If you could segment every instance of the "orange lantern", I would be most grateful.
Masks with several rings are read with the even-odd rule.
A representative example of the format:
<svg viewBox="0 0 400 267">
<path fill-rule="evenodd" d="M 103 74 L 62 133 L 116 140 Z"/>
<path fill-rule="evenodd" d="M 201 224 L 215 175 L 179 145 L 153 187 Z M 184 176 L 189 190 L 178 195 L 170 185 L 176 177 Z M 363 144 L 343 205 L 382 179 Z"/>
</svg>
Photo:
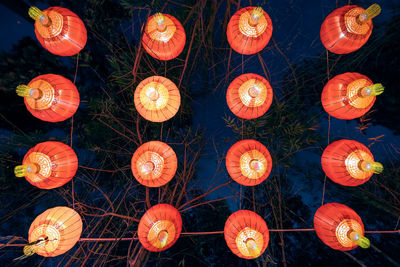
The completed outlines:
<svg viewBox="0 0 400 267">
<path fill-rule="evenodd" d="M 176 58 L 183 50 L 186 41 L 186 37 L 184 29 L 181 23 L 174 17 L 170 15 L 166 14 L 157 13 L 149 17 L 149 18 L 145 26 L 144 33 L 142 39 L 142 43 L 145 50 L 153 57 L 160 60 L 168 60 Z"/>
<path fill-rule="evenodd" d="M 342 204 L 336 203 L 329 203 L 320 207 L 316 212 L 314 218 L 314 227 L 317 234 L 323 243 L 336 250 L 346 251 L 351 250 L 359 246 L 367 249 L 370 245 L 370 241 L 364 236 L 364 226 L 361 219 L 354 210 Z"/>
<path fill-rule="evenodd" d="M 248 139 L 250 140 L 243 140 L 236 143 L 228 150 L 226 157 L 226 167 L 229 174 L 233 180 L 240 184 L 247 186 L 253 186 L 262 183 L 270 174 L 272 167 L 272 159 L 268 149 L 264 145 L 257 141 Z"/>
<path fill-rule="evenodd" d="M 233 113 L 237 116 L 244 119 L 253 119 L 264 115 L 271 105 L 273 97 L 273 92 L 272 88 L 267 80 L 261 76 L 256 74 L 249 73 L 241 75 L 232 81 L 228 88 L 226 97 L 228 106 Z"/>
<path fill-rule="evenodd" d="M 158 76 L 151 76 L 140 82 L 135 91 L 134 96 L 134 100 L 135 106 L 140 115 L 147 120 L 154 122 L 160 122 L 167 121 L 175 115 L 179 109 L 181 100 L 179 91 L 175 84 L 170 80 L 164 77 Z"/>
<path fill-rule="evenodd" d="M 36 218 L 31 225 L 29 231 L 29 243 L 24 248 L 24 255 L 29 256 L 35 253 L 45 257 L 54 257 L 63 254 L 72 248 L 79 241 L 82 231 L 82 221 L 80 215 L 74 210 L 67 207 L 60 206 L 54 208 L 48 209 L 37 217 Z"/>
<path fill-rule="evenodd" d="M 165 250 L 169 248 L 176 242 L 180 235 L 182 228 L 182 221 L 181 216 L 177 209 L 172 206 L 168 204 L 159 204 L 150 208 L 142 217 L 139 223 L 138 230 L 138 235 L 140 243 L 142 244 L 144 248 L 150 251 L 157 252 Z"/>
<path fill-rule="evenodd" d="M 327 82 L 323 90 L 321 97 L 321 101 L 324 108 L 327 113 L 335 118 L 348 120 L 360 117 L 362 116 L 370 110 L 374 103 L 377 95 L 381 94 L 385 90 L 381 83 L 375 84 L 367 77 L 358 73 L 345 73 L 336 76 Z"/>
<path fill-rule="evenodd" d="M 79 94 L 75 85 L 69 80 L 60 75 L 50 74 L 40 75 L 29 82 L 28 85 L 19 85 L 16 91 L 19 96 L 24 97 L 25 104 L 29 112 L 34 116 L 44 121 L 53 122 L 60 122 L 72 117 L 78 108 L 80 100 Z"/>
<path fill-rule="evenodd" d="M 40 10 L 36 7 L 30 7 L 29 12 L 30 17 L 35 20 L 35 33 L 38 40 L 44 48 L 55 55 L 64 56 L 72 56 L 79 53 L 85 46 L 87 39 L 87 32 L 84 24 L 80 18 L 74 13 L 68 9 L 60 7 L 51 7 L 43 11 Z"/>
<path fill-rule="evenodd" d="M 327 146 L 322 155 L 321 162 L 323 170 L 330 179 L 335 182 L 345 186 L 357 186 L 366 182 L 367 182 L 374 173 L 381 173 L 383 170 L 383 166 L 378 162 L 374 162 L 374 157 L 368 148 L 362 144 L 353 140 L 349 140 L 343 139 L 332 143 Z"/>
<path fill-rule="evenodd" d="M 381 8 L 377 3 L 365 10 L 357 5 L 347 5 L 337 9 L 330 13 L 324 21 L 321 27 L 320 34 L 321 40 L 326 49 L 333 53 L 340 54 L 346 54 L 357 50 L 363 46 L 368 40 L 372 32 L 373 27 L 372 18 L 380 14 Z"/>
<path fill-rule="evenodd" d="M 271 38 L 273 29 L 272 22 L 268 14 L 260 7 L 245 7 L 236 12 L 229 21 L 227 28 L 227 39 L 232 49 L 241 54 L 248 55 L 254 54 L 265 48 Z"/>
<path fill-rule="evenodd" d="M 78 167 L 78 160 L 76 155 L 72 148 L 60 142 L 48 141 L 36 145 L 27 152 L 23 160 L 23 165 L 16 166 L 14 171 L 17 177 L 25 177 L 28 182 L 37 187 L 43 189 L 51 189 L 59 187 L 70 181 L 74 176 Z"/>
<path fill-rule="evenodd" d="M 253 259 L 258 257 L 264 253 L 268 245 L 269 239 L 269 231 L 266 222 L 257 214 L 248 210 L 239 210 L 229 216 L 225 224 L 224 235 L 226 242 L 231 251 L 239 257 L 246 259 Z"/>
<path fill-rule="evenodd" d="M 158 141 L 150 141 L 140 146 L 135 152 L 131 161 L 131 169 L 133 174 L 137 181 L 143 185 L 150 187 L 159 187 L 169 182 L 175 175 L 177 168 L 177 158 L 173 149 L 165 143 Z"/>
</svg>

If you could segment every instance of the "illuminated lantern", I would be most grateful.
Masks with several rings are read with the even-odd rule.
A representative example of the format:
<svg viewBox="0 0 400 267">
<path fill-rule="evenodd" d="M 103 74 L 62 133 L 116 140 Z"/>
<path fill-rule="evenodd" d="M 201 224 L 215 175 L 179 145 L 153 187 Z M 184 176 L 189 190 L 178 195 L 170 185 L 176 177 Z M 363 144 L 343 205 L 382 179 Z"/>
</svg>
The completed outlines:
<svg viewBox="0 0 400 267">
<path fill-rule="evenodd" d="M 157 252 L 165 250 L 169 248 L 176 242 L 180 235 L 182 228 L 182 221 L 181 216 L 177 209 L 172 206 L 168 204 L 159 204 L 152 207 L 144 214 L 139 223 L 138 230 L 138 235 L 140 243 L 142 244 L 144 248 L 150 251 Z"/>
<path fill-rule="evenodd" d="M 253 186 L 262 183 L 270 174 L 272 167 L 272 161 L 270 153 L 264 145 L 257 141 L 253 140 L 243 140 L 234 144 L 228 151 L 226 157 L 226 167 L 229 174 L 237 183 L 247 186 Z"/>
<path fill-rule="evenodd" d="M 237 116 L 244 119 L 253 119 L 264 115 L 271 105 L 273 97 L 273 91 L 268 81 L 260 75 L 250 73 L 241 75 L 232 81 L 228 88 L 226 97 L 228 106 L 233 113 Z"/>
<path fill-rule="evenodd" d="M 135 106 L 140 115 L 147 120 L 154 122 L 163 122 L 168 120 L 174 116 L 179 109 L 181 100 L 179 91 L 175 84 L 170 80 L 164 77 L 158 76 L 151 76 L 140 82 L 135 91 L 134 96 L 134 100 Z"/>
<path fill-rule="evenodd" d="M 321 162 L 323 170 L 330 179 L 335 182 L 345 186 L 357 186 L 368 181 L 373 174 L 374 173 L 380 174 L 383 170 L 383 166 L 378 162 L 374 162 L 374 157 L 368 148 L 362 144 L 353 140 L 349 140 L 343 139 L 332 143 L 327 146 L 322 155 Z"/>
<path fill-rule="evenodd" d="M 149 17 L 149 18 L 145 26 L 144 33 L 142 39 L 142 43 L 145 50 L 153 57 L 160 60 L 168 60 L 176 58 L 183 50 L 186 42 L 186 37 L 184 29 L 181 23 L 174 17 L 170 15 L 166 14 L 157 13 Z"/>
<path fill-rule="evenodd" d="M 272 22 L 268 14 L 260 7 L 245 7 L 236 12 L 229 21 L 227 28 L 227 39 L 232 49 L 241 54 L 247 55 L 254 54 L 264 49 L 271 37 L 273 29 Z"/>
<path fill-rule="evenodd" d="M 385 90 L 381 83 L 375 84 L 367 77 L 358 73 L 345 73 L 336 76 L 327 82 L 323 90 L 321 97 L 321 101 L 324 108 L 327 113 L 335 118 L 349 120 L 363 116 L 366 113 L 370 110 L 374 103 L 377 95 L 381 94 Z"/>
<path fill-rule="evenodd" d="M 133 174 L 137 181 L 143 185 L 150 187 L 159 187 L 169 182 L 175 175 L 177 168 L 177 158 L 173 149 L 165 143 L 158 141 L 150 141 L 140 146 L 135 152 L 131 161 L 131 169 Z"/>
<path fill-rule="evenodd" d="M 333 53 L 340 54 L 346 54 L 357 50 L 363 46 L 368 40 L 372 32 L 373 27 L 372 18 L 380 14 L 381 8 L 377 3 L 365 10 L 362 8 L 355 5 L 347 5 L 337 9 L 330 13 L 324 21 L 321 27 L 320 34 L 321 40 L 326 49 Z"/>
<path fill-rule="evenodd" d="M 29 256 L 35 253 L 45 257 L 54 257 L 63 254 L 72 248 L 79 241 L 82 231 L 82 221 L 80 215 L 74 210 L 67 207 L 60 206 L 54 208 L 48 209 L 37 217 L 36 218 L 31 225 L 29 231 L 29 243 L 24 248 L 24 255 Z"/>
<path fill-rule="evenodd" d="M 79 94 L 75 85 L 69 80 L 60 75 L 50 74 L 40 75 L 29 82 L 28 85 L 19 85 L 16 91 L 19 96 L 24 97 L 24 101 L 27 108 L 30 113 L 37 118 L 49 122 L 60 122 L 72 117 L 78 108 L 80 100 Z"/>
<path fill-rule="evenodd" d="M 321 241 L 333 249 L 337 250 L 346 251 L 351 250 L 359 246 L 367 249 L 370 245 L 370 241 L 364 236 L 364 226 L 361 219 L 354 210 L 342 204 L 336 203 L 329 203 L 320 207 L 316 212 L 314 218 L 314 227 L 317 234 Z"/>
<path fill-rule="evenodd" d="M 87 32 L 84 24 L 80 18 L 74 13 L 68 9 L 60 7 L 51 7 L 43 11 L 39 10 L 36 6 L 29 9 L 29 16 L 35 20 L 35 33 L 38 40 L 44 48 L 55 55 L 64 56 L 72 56 L 79 53 L 85 46 L 87 39 Z"/>
<path fill-rule="evenodd" d="M 51 189 L 59 187 L 70 181 L 74 176 L 78 167 L 78 160 L 76 155 L 72 148 L 60 142 L 48 141 L 36 145 L 27 152 L 23 160 L 23 165 L 15 166 L 15 175 L 18 177 L 25 177 L 28 182 L 37 187 L 43 189 Z"/>
<path fill-rule="evenodd" d="M 269 231 L 265 221 L 257 214 L 248 210 L 239 210 L 229 216 L 225 224 L 224 235 L 226 242 L 231 251 L 239 257 L 246 259 L 253 259 L 258 257 L 264 253 L 268 245 L 269 239 Z"/>
</svg>

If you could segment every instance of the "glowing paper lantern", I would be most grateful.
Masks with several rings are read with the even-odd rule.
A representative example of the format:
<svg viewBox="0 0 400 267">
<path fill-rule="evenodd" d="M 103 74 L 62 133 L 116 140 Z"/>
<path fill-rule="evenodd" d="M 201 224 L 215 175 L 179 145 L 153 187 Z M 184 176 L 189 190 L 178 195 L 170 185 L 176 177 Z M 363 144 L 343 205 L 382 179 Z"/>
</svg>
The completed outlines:
<svg viewBox="0 0 400 267">
<path fill-rule="evenodd" d="M 64 56 L 72 56 L 80 52 L 85 46 L 87 39 L 87 32 L 84 24 L 80 18 L 74 13 L 68 9 L 60 7 L 51 7 L 43 11 L 39 10 L 36 6 L 29 9 L 29 16 L 35 20 L 35 33 L 38 40 L 44 48 L 55 55 Z"/>
<path fill-rule="evenodd" d="M 141 116 L 150 121 L 155 122 L 162 122 L 168 120 L 174 116 L 179 109 L 181 100 L 179 91 L 175 84 L 170 80 L 164 77 L 158 76 L 152 76 L 140 82 L 135 91 L 134 98 L 135 107 Z"/>
<path fill-rule="evenodd" d="M 364 226 L 361 219 L 354 210 L 342 204 L 336 203 L 329 203 L 320 207 L 315 214 L 314 219 L 314 227 L 317 234 L 323 243 L 335 250 L 348 251 L 360 246 L 367 249 L 370 245 L 369 241 L 364 235 Z"/>
<path fill-rule="evenodd" d="M 73 149 L 63 143 L 51 141 L 47 141 L 36 145 L 27 152 L 23 160 L 23 165 L 15 166 L 15 175 L 18 177 L 25 177 L 28 182 L 37 187 L 43 189 L 51 189 L 59 187 L 70 181 L 74 176 L 78 167 L 78 159 Z"/>
<path fill-rule="evenodd" d="M 272 159 L 270 154 L 266 147 L 258 141 L 252 140 L 243 140 L 234 144 L 227 153 L 226 158 L 226 167 L 229 174 L 237 183 L 247 186 L 253 186 L 262 183 L 270 174 L 272 167 Z"/>
<path fill-rule="evenodd" d="M 142 217 L 139 223 L 138 230 L 138 235 L 140 243 L 142 244 L 144 248 L 150 251 L 157 252 L 165 250 L 169 248 L 176 242 L 180 235 L 182 228 L 182 221 L 181 216 L 177 209 L 172 206 L 168 204 L 159 204 L 150 208 Z"/>
<path fill-rule="evenodd" d="M 131 169 L 133 174 L 137 181 L 143 185 L 150 187 L 157 187 L 167 184 L 174 176 L 177 169 L 177 158 L 175 153 L 172 148 L 165 143 L 158 141 L 150 141 L 140 146 L 135 152 L 131 161 Z"/>
<path fill-rule="evenodd" d="M 273 91 L 268 81 L 260 75 L 250 73 L 241 75 L 232 81 L 228 88 L 226 97 L 229 108 L 238 117 L 246 119 L 253 119 L 264 115 L 271 105 L 273 97 Z"/>
<path fill-rule="evenodd" d="M 265 48 L 271 38 L 273 29 L 272 22 L 268 14 L 260 7 L 245 7 L 236 12 L 229 21 L 227 28 L 227 39 L 232 49 L 241 54 L 247 55 L 254 54 Z"/>
<path fill-rule="evenodd" d="M 326 112 L 335 118 L 348 120 L 360 117 L 362 116 L 370 110 L 374 103 L 377 95 L 381 94 L 385 90 L 381 83 L 375 84 L 367 77 L 358 73 L 345 73 L 336 76 L 327 82 L 323 90 L 321 97 L 322 104 Z"/>
<path fill-rule="evenodd" d="M 40 75 L 29 82 L 28 85 L 19 85 L 16 91 L 19 96 L 24 97 L 25 104 L 29 112 L 35 117 L 44 121 L 53 122 L 60 122 L 72 117 L 78 108 L 80 100 L 79 94 L 74 84 L 69 80 L 60 75 L 50 74 Z"/>
<path fill-rule="evenodd" d="M 35 253 L 45 257 L 54 257 L 63 254 L 72 248 L 78 241 L 81 235 L 82 229 L 82 221 L 80 215 L 74 210 L 70 208 L 61 206 L 46 210 L 35 219 L 31 225 L 29 231 L 29 244 L 24 247 L 24 254 L 28 256 Z"/>
<path fill-rule="evenodd" d="M 326 49 L 333 53 L 340 54 L 346 54 L 357 50 L 363 46 L 368 40 L 372 32 L 373 27 L 372 18 L 380 14 L 381 8 L 377 3 L 365 10 L 355 5 L 347 5 L 340 8 L 336 9 L 330 14 L 327 17 L 324 21 L 321 27 L 320 34 L 321 40 Z"/>
<path fill-rule="evenodd" d="M 323 170 L 330 179 L 335 182 L 345 186 L 356 186 L 367 182 L 374 173 L 381 173 L 383 170 L 383 166 L 378 162 L 374 162 L 374 157 L 368 148 L 362 144 L 353 140 L 349 140 L 343 139 L 332 143 L 327 146 L 322 155 L 321 162 Z"/>
<path fill-rule="evenodd" d="M 145 26 L 142 41 L 143 46 L 146 51 L 153 57 L 157 59 L 164 60 L 169 60 L 177 57 L 183 50 L 186 41 L 186 37 L 184 29 L 181 23 L 174 17 L 170 15 L 166 14 L 157 13 L 157 14 L 150 16 Z"/>
<path fill-rule="evenodd" d="M 239 257 L 246 259 L 253 259 L 258 257 L 264 253 L 268 245 L 269 239 L 269 230 L 264 220 L 257 214 L 248 210 L 240 210 L 230 215 L 225 224 L 224 235 L 226 242 L 231 251 Z"/>
</svg>

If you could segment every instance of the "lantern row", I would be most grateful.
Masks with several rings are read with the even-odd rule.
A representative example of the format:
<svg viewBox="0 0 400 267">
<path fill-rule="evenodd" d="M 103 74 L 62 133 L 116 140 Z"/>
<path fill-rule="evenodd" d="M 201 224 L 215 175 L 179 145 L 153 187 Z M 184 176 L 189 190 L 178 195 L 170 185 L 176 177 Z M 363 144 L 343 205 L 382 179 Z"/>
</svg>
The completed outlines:
<svg viewBox="0 0 400 267">
<path fill-rule="evenodd" d="M 27 108 L 34 116 L 44 121 L 59 122 L 72 117 L 79 105 L 79 94 L 74 84 L 60 75 L 46 74 L 37 77 L 28 83 L 17 87 L 17 94 L 23 97 Z M 31 148 L 23 159 L 23 164 L 15 168 L 15 176 L 22 177 L 38 188 L 49 189 L 60 187 L 72 179 L 78 169 L 78 159 L 73 149 L 63 143 L 47 141 Z M 60 255 L 72 248 L 79 239 L 82 231 L 82 220 L 77 212 L 67 207 L 55 207 L 44 212 L 35 219 L 29 230 L 29 242 L 24 248 L 24 255 L 38 254 L 47 257 Z M 33 6 L 28 13 L 35 21 L 35 33 L 41 45 L 51 53 L 62 56 L 71 56 L 80 52 L 86 44 L 87 34 L 85 26 L 76 14 L 65 8 L 54 7 L 41 11 Z M 376 96 L 383 92 L 383 85 L 374 83 L 367 77 L 357 73 L 344 73 L 331 79 L 323 89 L 321 100 L 324 108 L 330 115 L 340 119 L 352 119 L 362 116 L 372 107 Z M 372 32 L 372 18 L 380 13 L 380 6 L 376 4 L 365 10 L 356 6 L 347 6 L 337 9 L 328 16 L 321 26 L 321 41 L 329 51 L 339 54 L 354 52 L 365 44 Z M 321 161 L 324 172 L 333 181 L 346 186 L 354 186 L 364 183 L 375 173 L 380 173 L 383 169 L 382 165 L 375 161 L 370 151 L 363 144 L 350 140 L 340 140 L 331 144 L 324 150 Z M 320 206 L 314 217 L 315 230 L 320 239 L 333 249 L 350 250 L 358 246 L 369 247 L 369 240 L 363 236 L 364 226 L 359 216 L 347 206 L 335 202 Z M 241 54 L 248 55 L 256 53 L 265 48 L 272 35 L 272 20 L 261 7 L 246 7 L 236 12 L 228 23 L 227 38 L 232 49 Z M 247 259 L 257 258 L 266 250 L 269 240 L 269 232 L 265 221 L 256 213 L 246 210 L 239 210 L 231 215 L 226 221 L 224 233 L 228 247 L 238 256 Z M 232 179 L 245 186 L 257 185 L 266 180 L 272 170 L 272 160 L 268 149 L 257 140 L 242 140 L 231 146 L 226 157 L 226 168 Z M 180 108 L 180 93 L 175 84 L 166 77 L 152 76 L 140 82 L 135 91 L 134 98 L 135 107 L 141 116 L 152 122 L 163 122 L 173 117 Z M 177 167 L 177 157 L 172 148 L 163 142 L 151 141 L 140 146 L 134 153 L 131 163 L 132 173 L 140 184 L 150 187 L 158 187 L 166 184 L 174 177 Z M 229 109 L 240 118 L 253 119 L 264 115 L 272 104 L 273 91 L 268 81 L 260 75 L 249 73 L 238 76 L 228 87 L 226 99 Z M 150 208 L 141 218 L 138 228 L 139 242 L 150 251 L 162 251 L 172 246 L 178 240 L 182 227 L 182 219 L 177 209 L 167 204 L 159 204 Z M 183 50 L 186 40 L 184 28 L 178 20 L 171 15 L 158 13 L 148 18 L 141 42 L 148 54 L 159 60 L 169 60 L 177 57 Z"/>
<path fill-rule="evenodd" d="M 83 223 L 79 214 L 74 210 L 68 207 L 59 206 L 45 211 L 34 220 L 29 229 L 28 241 L 23 250 L 26 256 L 36 254 L 46 257 L 54 257 L 62 254 L 74 247 L 81 237 Z M 351 250 L 359 246 L 365 248 L 370 247 L 370 241 L 364 236 L 365 232 L 363 222 L 354 210 L 342 204 L 336 203 L 329 203 L 319 207 L 314 216 L 314 226 L 317 236 L 327 245 L 336 250 L 346 251 Z M 254 259 L 262 255 L 268 246 L 269 240 L 269 231 L 266 223 L 262 217 L 250 210 L 240 210 L 235 212 L 228 217 L 223 231 L 225 240 L 230 250 L 240 258 L 249 259 Z M 166 250 L 175 244 L 179 238 L 182 230 L 182 219 L 178 209 L 168 204 L 157 204 L 146 211 L 139 222 L 137 233 L 138 238 L 143 247 L 149 251 L 158 252 Z"/>
<path fill-rule="evenodd" d="M 57 122 L 70 118 L 77 110 L 79 103 L 79 93 L 71 82 L 63 77 L 52 74 L 37 76 L 27 85 L 18 86 L 17 93 L 24 98 L 28 110 L 36 117 L 46 121 Z M 375 100 L 375 96 L 381 94 L 384 89 L 380 83 L 375 84 L 366 76 L 356 73 L 344 73 L 329 80 L 323 90 L 321 98 L 323 107 L 330 115 L 340 119 L 352 119 L 360 117 L 370 110 Z M 76 14 L 65 8 L 54 7 L 41 11 L 35 7 L 30 7 L 29 14 L 35 21 L 35 32 L 38 39 L 45 49 L 57 55 L 68 56 L 77 54 L 86 45 L 87 35 L 85 26 Z M 380 6 L 376 4 L 365 10 L 357 6 L 345 6 L 330 13 L 321 26 L 321 41 L 329 51 L 340 54 L 353 52 L 366 43 L 372 32 L 372 18 L 380 13 Z M 247 55 L 259 52 L 267 45 L 272 35 L 273 26 L 269 15 L 260 7 L 245 7 L 234 14 L 228 23 L 227 38 L 230 45 L 236 52 Z M 154 122 L 162 122 L 174 117 L 180 106 L 180 93 L 175 84 L 167 78 L 159 76 L 152 76 L 142 81 L 135 90 L 134 102 L 137 110 L 145 119 Z M 268 81 L 260 75 L 248 73 L 235 78 L 228 88 L 226 97 L 228 106 L 232 112 L 240 118 L 253 119 L 264 115 L 272 103 L 273 91 Z M 162 60 L 169 60 L 178 56 L 183 50 L 186 40 L 184 28 L 176 18 L 167 14 L 158 13 L 149 17 L 144 29 L 144 33 L 141 42 L 144 48 L 152 57 Z"/>
</svg>

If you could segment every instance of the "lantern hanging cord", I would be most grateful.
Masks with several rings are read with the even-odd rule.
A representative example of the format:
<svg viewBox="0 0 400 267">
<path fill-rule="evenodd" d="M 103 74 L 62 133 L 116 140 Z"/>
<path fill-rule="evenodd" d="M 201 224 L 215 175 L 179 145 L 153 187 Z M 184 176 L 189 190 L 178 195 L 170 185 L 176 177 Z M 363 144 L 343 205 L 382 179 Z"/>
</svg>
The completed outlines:
<svg viewBox="0 0 400 267">
<path fill-rule="evenodd" d="M 138 240 L 137 236 L 132 238 L 80 238 L 78 242 L 106 242 L 123 241 L 127 241 Z M 212 231 L 210 232 L 182 232 L 181 235 L 184 236 L 196 236 L 207 235 L 222 234 L 225 232 L 223 231 Z M 311 232 L 316 230 L 313 228 L 306 228 L 304 229 L 269 229 L 269 232 Z M 400 229 L 398 230 L 376 230 L 366 231 L 363 233 L 368 234 L 400 234 Z M 4 244 L 0 244 L 0 248 L 5 247 L 19 247 L 27 245 L 28 244 L 19 244 L 8 243 Z"/>
</svg>

